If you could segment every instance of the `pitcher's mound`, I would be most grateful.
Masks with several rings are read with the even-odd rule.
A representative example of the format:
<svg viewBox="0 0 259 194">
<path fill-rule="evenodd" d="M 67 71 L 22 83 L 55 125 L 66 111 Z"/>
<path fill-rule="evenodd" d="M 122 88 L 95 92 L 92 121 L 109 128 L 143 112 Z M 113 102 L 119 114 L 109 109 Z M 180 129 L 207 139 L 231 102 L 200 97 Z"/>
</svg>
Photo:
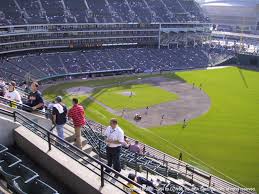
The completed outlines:
<svg viewBox="0 0 259 194">
<path fill-rule="evenodd" d="M 78 87 L 75 87 L 67 89 L 66 92 L 71 95 L 82 95 L 91 94 L 93 90 L 93 88 L 89 87 L 82 86 Z"/>
<path fill-rule="evenodd" d="M 130 97 L 131 96 L 135 96 L 135 93 L 130 91 L 124 91 L 119 93 L 121 94 L 121 95 Z"/>
</svg>

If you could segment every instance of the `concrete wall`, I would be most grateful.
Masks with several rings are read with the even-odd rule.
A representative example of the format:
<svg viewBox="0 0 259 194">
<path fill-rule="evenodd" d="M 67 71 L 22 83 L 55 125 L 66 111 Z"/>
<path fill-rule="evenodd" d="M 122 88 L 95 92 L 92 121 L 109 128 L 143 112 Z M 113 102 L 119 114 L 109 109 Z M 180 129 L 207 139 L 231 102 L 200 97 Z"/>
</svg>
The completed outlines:
<svg viewBox="0 0 259 194">
<path fill-rule="evenodd" d="M 0 144 L 2 144 L 6 146 L 10 146 L 13 145 L 14 141 L 13 135 L 14 133 L 14 129 L 18 127 L 19 126 L 16 122 L 15 124 L 12 119 L 7 118 L 0 115 Z"/>
<path fill-rule="evenodd" d="M 15 129 L 14 135 L 15 141 L 18 147 L 21 149 L 36 163 L 51 174 L 61 182 L 73 191 L 73 194 L 87 194 L 85 193 L 94 194 L 98 194 L 102 193 L 109 194 L 113 193 L 119 194 L 123 192 L 112 186 L 107 183 L 106 182 L 104 187 L 100 188 L 100 177 L 85 167 L 80 164 L 75 160 L 65 154 L 59 150 L 52 146 L 51 152 L 48 150 L 48 146 L 47 142 L 29 130 L 22 126 Z"/>
</svg>

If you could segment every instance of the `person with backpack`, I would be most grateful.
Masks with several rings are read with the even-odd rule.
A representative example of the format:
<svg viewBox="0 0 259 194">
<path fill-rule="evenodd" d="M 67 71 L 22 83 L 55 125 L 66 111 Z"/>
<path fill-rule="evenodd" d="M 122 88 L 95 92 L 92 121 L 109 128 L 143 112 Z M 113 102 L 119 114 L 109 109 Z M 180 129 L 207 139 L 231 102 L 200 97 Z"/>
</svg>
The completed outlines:
<svg viewBox="0 0 259 194">
<path fill-rule="evenodd" d="M 58 136 L 62 139 L 64 139 L 64 125 L 66 124 L 67 120 L 67 109 L 66 105 L 62 103 L 62 98 L 61 96 L 57 96 L 55 100 L 55 102 L 53 106 L 52 113 L 53 125 L 55 123 Z"/>
</svg>

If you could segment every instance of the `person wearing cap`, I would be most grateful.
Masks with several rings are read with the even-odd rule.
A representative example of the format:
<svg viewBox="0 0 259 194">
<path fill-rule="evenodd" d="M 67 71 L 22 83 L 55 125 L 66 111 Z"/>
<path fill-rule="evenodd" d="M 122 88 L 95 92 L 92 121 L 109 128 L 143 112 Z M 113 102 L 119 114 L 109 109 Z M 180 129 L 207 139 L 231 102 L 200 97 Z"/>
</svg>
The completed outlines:
<svg viewBox="0 0 259 194">
<path fill-rule="evenodd" d="M 121 171 L 120 159 L 121 147 L 124 143 L 124 133 L 122 129 L 118 126 L 118 124 L 117 120 L 113 118 L 113 119 L 110 120 L 110 126 L 108 126 L 105 132 L 106 142 L 107 146 L 106 149 L 108 164 L 109 167 L 112 167 L 113 164 L 114 171 L 115 170 L 119 172 Z M 106 169 L 106 173 L 110 173 L 110 169 Z"/>
<path fill-rule="evenodd" d="M 22 102 L 21 97 L 19 93 L 16 89 L 16 82 L 12 81 L 8 84 L 8 88 L 7 92 L 6 92 L 4 97 L 9 100 L 22 104 Z"/>
<path fill-rule="evenodd" d="M 62 139 L 64 139 L 64 126 L 67 121 L 67 109 L 66 105 L 62 103 L 62 98 L 61 96 L 57 96 L 55 100 L 55 103 L 53 104 L 52 113 L 53 124 L 56 125 L 56 128 L 58 136 Z"/>
</svg>

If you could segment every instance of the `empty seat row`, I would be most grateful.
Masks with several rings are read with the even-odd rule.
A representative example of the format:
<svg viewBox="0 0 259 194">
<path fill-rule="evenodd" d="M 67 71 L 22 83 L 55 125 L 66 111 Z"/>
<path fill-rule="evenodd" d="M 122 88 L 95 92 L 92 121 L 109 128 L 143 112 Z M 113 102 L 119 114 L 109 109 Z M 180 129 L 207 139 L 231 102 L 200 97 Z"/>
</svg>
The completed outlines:
<svg viewBox="0 0 259 194">
<path fill-rule="evenodd" d="M 8 188 L 15 193 L 20 194 L 58 194 L 58 192 L 50 186 L 39 179 L 39 174 L 34 171 L 28 167 L 22 164 L 22 160 L 17 157 L 9 152 L 8 153 L 8 148 L 1 144 L 0 145 L 0 177 L 7 182 Z"/>
<path fill-rule="evenodd" d="M 171 1 L 167 0 L 162 1 L 144 0 L 146 1 L 132 0 L 99 0 L 98 2 L 93 0 L 75 0 L 72 2 L 68 0 L 63 1 L 53 0 L 35 0 L 31 1 L 17 0 L 15 2 L 11 0 L 0 1 L 0 25 L 23 24 L 30 23 L 28 24 L 51 23 L 72 23 L 76 22 L 81 23 L 100 23 L 123 22 L 140 22 L 144 23 L 157 22 L 176 22 L 197 21 L 204 22 L 209 20 L 203 13 L 198 4 L 193 0 L 175 0 Z"/>
<path fill-rule="evenodd" d="M 40 55 L 27 55 L 23 57 L 13 57 L 0 60 L 0 77 L 14 80 L 19 83 L 23 81 L 25 72 L 26 71 L 30 74 L 33 79 L 37 79 L 59 75 L 69 73 L 79 73 L 97 71 L 103 71 L 125 69 L 135 69 L 136 72 L 159 72 L 160 70 L 167 71 L 172 71 L 180 69 L 197 68 L 206 67 L 212 64 L 216 64 L 224 59 L 234 55 L 234 51 L 222 47 L 218 48 L 210 48 L 205 45 L 201 46 L 191 47 L 187 48 L 183 47 L 168 49 L 144 48 L 114 48 L 92 49 L 80 51 L 52 53 L 43 53 Z"/>
</svg>

